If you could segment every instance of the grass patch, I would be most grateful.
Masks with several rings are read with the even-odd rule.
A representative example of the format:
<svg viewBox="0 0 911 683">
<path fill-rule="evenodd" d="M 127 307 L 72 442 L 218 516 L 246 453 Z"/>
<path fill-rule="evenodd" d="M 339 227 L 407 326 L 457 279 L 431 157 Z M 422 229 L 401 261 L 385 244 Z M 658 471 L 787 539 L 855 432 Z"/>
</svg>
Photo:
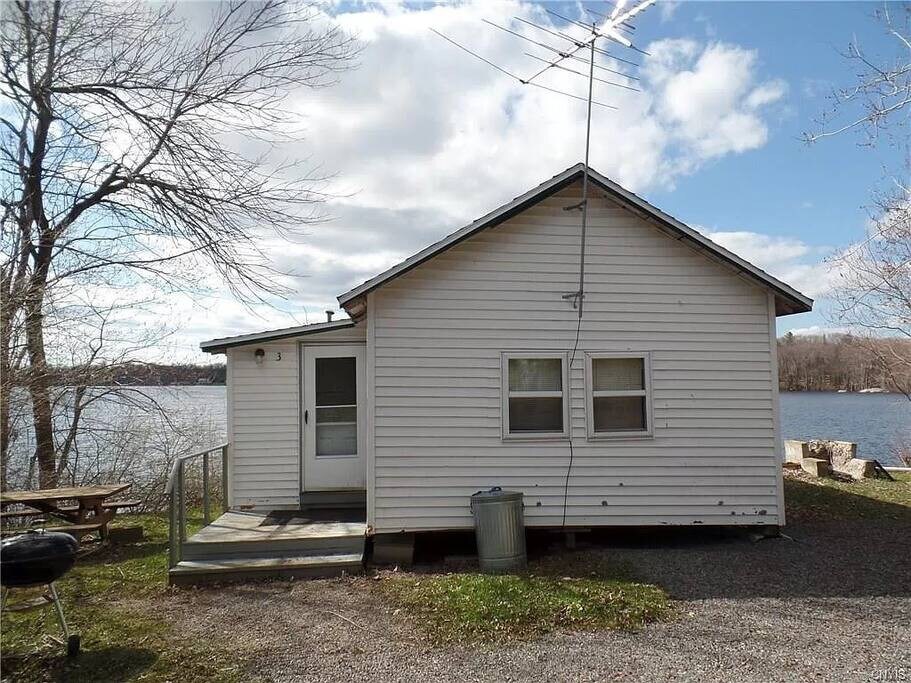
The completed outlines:
<svg viewBox="0 0 911 683">
<path fill-rule="evenodd" d="M 427 631 L 432 640 L 438 643 L 469 641 L 497 641 L 530 639 L 558 629 L 594 630 L 603 628 L 633 630 L 663 617 L 669 612 L 669 601 L 664 591 L 655 586 L 616 578 L 581 578 L 527 575 L 491 575 L 466 573 L 462 574 L 434 575 L 390 579 L 383 584 Z"/>
<path fill-rule="evenodd" d="M 167 523 L 165 515 L 118 515 L 115 525 L 142 525 L 146 540 L 137 544 L 100 546 L 97 550 L 79 558 L 75 566 L 57 585 L 71 631 L 80 633 L 83 651 L 77 658 L 67 659 L 64 647 L 51 639 L 62 635 L 52 605 L 26 612 L 4 612 L 2 622 L 3 680 L 30 681 L 150 681 L 229 682 L 238 680 L 239 674 L 230 656 L 206 643 L 189 640 L 177 633 L 164 617 L 155 615 L 153 610 L 135 610 L 137 599 L 154 605 L 155 599 L 170 590 L 167 586 Z M 13 604 L 29 596 L 23 589 L 11 592 L 9 603 Z M 190 533 L 200 526 L 201 518 L 189 519 Z"/>
<path fill-rule="evenodd" d="M 812 478 L 787 474 L 783 480 L 787 513 L 804 518 L 816 517 L 834 519 L 874 519 L 911 521 L 911 476 L 907 473 L 893 473 L 894 481 L 883 479 L 869 479 L 851 482 L 827 478 Z"/>
</svg>

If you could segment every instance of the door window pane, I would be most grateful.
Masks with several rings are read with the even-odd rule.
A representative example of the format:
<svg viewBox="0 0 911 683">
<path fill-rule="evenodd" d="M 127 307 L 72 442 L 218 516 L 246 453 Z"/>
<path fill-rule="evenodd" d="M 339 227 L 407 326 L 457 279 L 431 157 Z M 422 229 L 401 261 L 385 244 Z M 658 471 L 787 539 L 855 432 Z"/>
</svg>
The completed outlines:
<svg viewBox="0 0 911 683">
<path fill-rule="evenodd" d="M 315 390 L 316 394 L 315 425 L 315 456 L 357 455 L 357 406 L 356 357 L 343 357 L 341 358 L 315 358 Z"/>
<path fill-rule="evenodd" d="M 646 398 L 642 396 L 611 396 L 593 398 L 594 432 L 646 431 Z"/>
<path fill-rule="evenodd" d="M 356 423 L 357 415 L 357 409 L 355 405 L 348 407 L 318 407 L 316 411 L 317 424 L 328 423 Z"/>
<path fill-rule="evenodd" d="M 357 427 L 356 423 L 324 423 L 315 425 L 316 437 L 316 456 L 357 455 Z"/>
<path fill-rule="evenodd" d="M 527 359 L 515 358 L 510 358 L 508 362 L 509 366 L 509 391 L 562 391 L 562 362 L 560 358 L 531 358 Z"/>
<path fill-rule="evenodd" d="M 356 357 L 343 357 L 341 358 L 315 358 L 315 374 L 316 406 L 356 405 Z"/>
<path fill-rule="evenodd" d="M 641 390 L 645 389 L 644 364 L 644 358 L 596 358 L 592 360 L 593 378 L 593 391 L 614 391 Z"/>
<path fill-rule="evenodd" d="M 527 398 L 509 397 L 509 433 L 552 432 L 563 432 L 563 397 L 545 398 Z"/>
</svg>

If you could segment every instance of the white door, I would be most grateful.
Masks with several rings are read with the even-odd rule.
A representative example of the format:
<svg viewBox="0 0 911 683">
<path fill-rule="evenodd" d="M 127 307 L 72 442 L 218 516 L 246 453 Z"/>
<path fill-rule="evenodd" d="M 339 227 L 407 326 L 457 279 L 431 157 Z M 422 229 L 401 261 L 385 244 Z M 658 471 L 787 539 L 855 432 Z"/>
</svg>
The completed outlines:
<svg viewBox="0 0 911 683">
<path fill-rule="evenodd" d="M 341 489 L 366 489 L 365 426 L 366 398 L 365 345 L 322 345 L 303 348 L 303 454 L 303 491 Z"/>
</svg>

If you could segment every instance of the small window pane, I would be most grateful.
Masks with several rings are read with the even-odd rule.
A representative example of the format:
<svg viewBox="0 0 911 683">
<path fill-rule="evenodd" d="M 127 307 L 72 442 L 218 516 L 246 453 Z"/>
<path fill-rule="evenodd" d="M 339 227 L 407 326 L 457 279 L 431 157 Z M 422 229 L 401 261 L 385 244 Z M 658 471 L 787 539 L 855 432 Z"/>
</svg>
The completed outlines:
<svg viewBox="0 0 911 683">
<path fill-rule="evenodd" d="M 558 358 L 533 358 L 527 359 L 509 358 L 509 391 L 562 391 L 562 360 Z"/>
<path fill-rule="evenodd" d="M 342 357 L 340 358 L 315 358 L 315 375 L 316 406 L 322 406 L 353 405 L 357 403 L 356 394 L 356 357 Z"/>
<path fill-rule="evenodd" d="M 595 432 L 645 431 L 647 429 L 646 422 L 646 398 L 640 396 L 624 397 L 597 397 L 593 398 L 594 428 Z"/>
<path fill-rule="evenodd" d="M 554 433 L 563 433 L 563 401 L 561 397 L 551 398 L 514 398 L 509 398 L 509 433 L 529 433 L 533 432 Z"/>
<path fill-rule="evenodd" d="M 357 455 L 357 424 L 324 422 L 315 426 L 315 453 L 316 457 L 325 456 Z"/>
<path fill-rule="evenodd" d="M 593 390 L 600 391 L 644 390 L 645 386 L 644 367 L 644 358 L 596 358 L 592 360 L 593 374 Z"/>
<path fill-rule="evenodd" d="M 356 423 L 357 419 L 357 406 L 349 407 L 333 407 L 327 408 L 317 407 L 316 412 L 316 420 L 317 424 L 328 423 Z"/>
</svg>

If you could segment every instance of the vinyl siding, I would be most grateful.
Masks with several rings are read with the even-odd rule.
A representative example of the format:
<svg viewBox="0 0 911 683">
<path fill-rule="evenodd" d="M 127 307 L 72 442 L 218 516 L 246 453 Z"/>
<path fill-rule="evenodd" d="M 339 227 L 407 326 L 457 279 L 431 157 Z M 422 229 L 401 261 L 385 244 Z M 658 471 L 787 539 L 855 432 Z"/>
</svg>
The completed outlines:
<svg viewBox="0 0 911 683">
<path fill-rule="evenodd" d="M 585 314 L 570 375 L 570 406 L 574 456 L 566 516 L 567 525 L 688 524 L 779 524 L 780 473 L 777 458 L 770 299 L 766 290 L 603 197 L 591 203 L 587 241 Z M 569 459 L 568 441 L 503 441 L 501 434 L 501 351 L 571 351 L 578 315 L 561 296 L 578 288 L 579 214 L 562 208 L 579 200 L 578 184 L 469 239 L 386 284 L 370 295 L 368 357 L 374 368 L 370 520 L 377 532 L 471 527 L 468 496 L 479 489 L 497 486 L 524 491 L 527 525 L 559 526 L 562 519 L 563 487 Z M 583 370 L 585 352 L 648 351 L 651 357 L 654 439 L 587 441 Z"/>
<path fill-rule="evenodd" d="M 227 349 L 227 361 L 229 377 L 228 396 L 228 431 L 231 444 L 229 464 L 232 507 L 250 506 L 268 508 L 295 507 L 299 505 L 300 483 L 300 347 L 307 344 L 363 342 L 365 338 L 364 325 L 353 328 L 329 331 L 271 343 L 258 343 Z M 266 353 L 263 365 L 256 365 L 254 351 L 261 347 Z M 279 352 L 282 360 L 275 360 Z"/>
</svg>

